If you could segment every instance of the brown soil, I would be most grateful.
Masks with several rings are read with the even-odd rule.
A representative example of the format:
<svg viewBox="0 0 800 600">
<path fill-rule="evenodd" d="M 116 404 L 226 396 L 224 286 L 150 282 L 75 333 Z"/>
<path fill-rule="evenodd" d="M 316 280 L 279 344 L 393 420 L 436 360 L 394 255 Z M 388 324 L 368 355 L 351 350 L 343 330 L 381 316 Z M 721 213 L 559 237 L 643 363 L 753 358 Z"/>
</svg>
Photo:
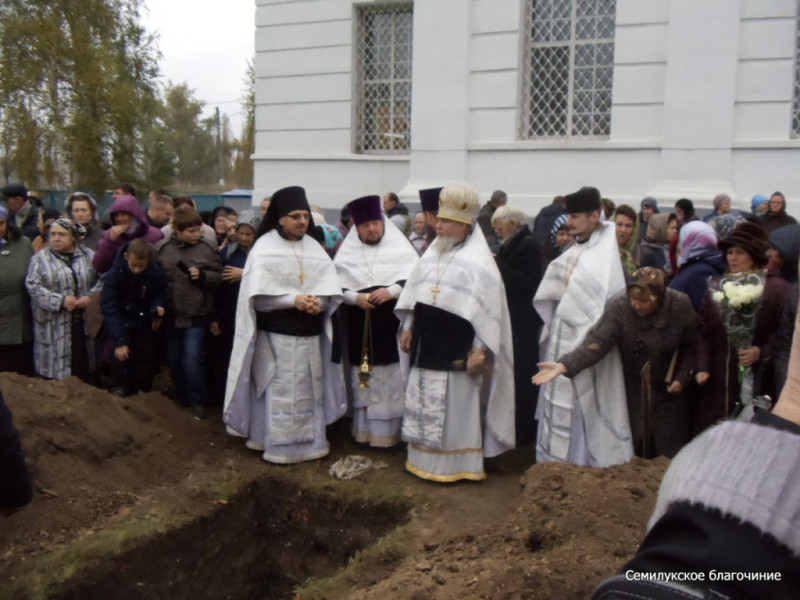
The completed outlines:
<svg viewBox="0 0 800 600">
<path fill-rule="evenodd" d="M 307 598 L 444 599 L 587 598 L 598 581 L 615 572 L 633 554 L 643 534 L 667 460 L 641 461 L 603 470 L 555 464 L 533 465 L 533 448 L 525 447 L 487 461 L 487 480 L 446 485 L 423 481 L 404 471 L 404 449 L 372 450 L 350 441 L 348 420 L 330 427 L 331 455 L 320 461 L 289 466 L 269 465 L 224 430 L 217 408 L 206 421 L 198 421 L 158 392 L 121 399 L 73 379 L 51 382 L 0 373 L 0 386 L 15 418 L 34 480 L 35 499 L 27 508 L 0 521 L 0 598 Z M 327 468 L 340 457 L 359 453 L 388 465 L 347 482 L 331 479 Z"/>
</svg>

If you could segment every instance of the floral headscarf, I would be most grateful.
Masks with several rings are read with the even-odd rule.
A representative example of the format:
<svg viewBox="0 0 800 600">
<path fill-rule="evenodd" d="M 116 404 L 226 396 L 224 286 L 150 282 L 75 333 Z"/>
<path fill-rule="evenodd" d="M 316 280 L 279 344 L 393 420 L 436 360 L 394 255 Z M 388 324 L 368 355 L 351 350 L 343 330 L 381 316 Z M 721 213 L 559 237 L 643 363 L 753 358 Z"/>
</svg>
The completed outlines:
<svg viewBox="0 0 800 600">
<path fill-rule="evenodd" d="M 677 263 L 680 268 L 689 260 L 710 250 L 716 250 L 718 240 L 717 235 L 713 228 L 708 224 L 701 221 L 692 221 L 684 225 L 681 229 L 679 235 L 681 250 Z"/>
<path fill-rule="evenodd" d="M 67 230 L 76 241 L 82 241 L 86 236 L 86 229 L 81 225 L 65 217 L 61 217 L 53 221 L 51 225 L 57 225 Z"/>
<path fill-rule="evenodd" d="M 632 298 L 652 301 L 656 306 L 660 306 L 666 293 L 666 275 L 662 269 L 651 267 L 644 267 L 634 272 L 631 278 L 631 282 L 627 287 L 627 295 Z"/>
</svg>

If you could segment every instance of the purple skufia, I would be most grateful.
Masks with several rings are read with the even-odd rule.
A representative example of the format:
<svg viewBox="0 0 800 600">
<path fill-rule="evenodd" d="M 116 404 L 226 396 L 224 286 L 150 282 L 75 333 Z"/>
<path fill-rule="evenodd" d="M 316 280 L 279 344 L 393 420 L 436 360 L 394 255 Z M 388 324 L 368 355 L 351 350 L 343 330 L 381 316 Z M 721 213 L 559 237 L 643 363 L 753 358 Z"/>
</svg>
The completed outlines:
<svg viewBox="0 0 800 600">
<path fill-rule="evenodd" d="M 381 202 L 380 197 L 376 195 L 372 195 L 359 198 L 350 202 L 348 206 L 353 223 L 357 226 L 366 222 L 382 219 Z"/>
</svg>

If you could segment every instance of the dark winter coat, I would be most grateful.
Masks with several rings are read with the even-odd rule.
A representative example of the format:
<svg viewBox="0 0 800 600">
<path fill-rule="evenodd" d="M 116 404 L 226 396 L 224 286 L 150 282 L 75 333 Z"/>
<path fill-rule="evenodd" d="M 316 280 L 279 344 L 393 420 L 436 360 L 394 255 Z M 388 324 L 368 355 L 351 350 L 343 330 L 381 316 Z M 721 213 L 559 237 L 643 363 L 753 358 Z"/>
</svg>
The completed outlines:
<svg viewBox="0 0 800 600">
<path fill-rule="evenodd" d="M 193 326 L 193 320 L 200 317 L 211 317 L 214 307 L 214 293 L 221 283 L 222 264 L 217 250 L 203 239 L 194 245 L 184 244 L 173 237 L 156 245 L 157 260 L 167 277 L 167 314 L 177 328 L 188 328 Z M 196 267 L 202 272 L 199 280 L 191 280 L 177 265 L 180 260 L 188 267 Z"/>
<path fill-rule="evenodd" d="M 691 379 L 697 328 L 696 319 L 687 295 L 668 288 L 662 303 L 653 314 L 643 317 L 637 316 L 626 294 L 621 293 L 610 300 L 603 316 L 578 348 L 558 359 L 567 369 L 566 377 L 573 377 L 582 370 L 596 363 L 616 346 L 621 354 L 631 429 L 635 448 L 641 453 L 643 427 L 642 422 L 642 382 L 641 369 L 650 362 L 653 404 L 652 425 L 654 450 L 657 455 L 674 456 L 689 440 L 689 402 L 686 393 L 670 394 L 665 390 L 672 381 L 680 381 L 685 391 Z M 666 381 L 670 371 L 673 375 Z"/>
<path fill-rule="evenodd" d="M 220 286 L 217 292 L 217 302 L 216 311 L 217 317 L 223 324 L 223 328 L 227 325 L 232 328 L 235 323 L 236 308 L 241 281 L 233 282 L 223 281 Z M 243 248 L 237 244 L 233 244 L 220 251 L 223 267 L 230 266 L 243 269 L 245 265 L 248 254 L 248 249 Z"/>
<path fill-rule="evenodd" d="M 694 408 L 693 433 L 697 434 L 730 415 L 739 399 L 739 379 L 737 351 L 729 343 L 719 310 L 711 298 L 711 293 L 707 291 L 698 311 L 698 338 L 696 352 L 695 372 L 706 372 L 710 374 L 708 382 L 704 385 Z M 771 371 L 774 340 L 779 328 L 789 284 L 774 272 L 767 274 L 764 291 L 756 318 L 752 345 L 760 348 L 760 360 L 753 366 L 755 381 L 754 394 L 767 393 L 773 396 L 775 387 Z"/>
<path fill-rule="evenodd" d="M 787 379 L 790 355 L 797 314 L 798 300 L 800 289 L 796 280 L 788 288 L 780 324 L 773 342 L 773 357 L 776 395 L 779 396 Z"/>
<path fill-rule="evenodd" d="M 18 508 L 30 502 L 32 498 L 32 486 L 30 476 L 26 466 L 25 460 L 18 433 L 14 425 L 12 414 L 5 402 L 0 390 L 0 483 L 0 507 L 8 509 Z"/>
<path fill-rule="evenodd" d="M 135 197 L 131 196 L 118 196 L 109 209 L 108 214 L 113 224 L 113 215 L 118 212 L 128 212 L 139 221 L 139 226 L 133 234 L 122 233 L 116 240 L 111 239 L 109 229 L 103 232 L 95 250 L 93 261 L 93 266 L 98 273 L 104 273 L 112 267 L 117 252 L 120 248 L 134 239 L 143 238 L 148 244 L 153 245 L 163 239 L 164 235 L 159 229 L 153 227 L 148 224 L 145 212 Z"/>
<path fill-rule="evenodd" d="M 542 261 L 540 249 L 527 225 L 517 231 L 509 241 L 500 246 L 496 259 L 504 284 L 511 322 L 514 358 L 516 424 L 517 446 L 534 440 L 536 435 L 535 416 L 538 387 L 532 385 L 531 378 L 537 371 L 539 334 L 542 326 L 542 321 L 531 303 L 542 279 Z"/>
<path fill-rule="evenodd" d="M 725 272 L 727 265 L 720 250 L 713 249 L 690 259 L 683 265 L 678 273 L 670 283 L 669 288 L 686 293 L 689 297 L 695 312 L 699 308 L 711 279 L 717 278 Z"/>
<path fill-rule="evenodd" d="M 101 294 L 101 308 L 105 325 L 113 339 L 115 347 L 127 346 L 131 344 L 130 331 L 140 330 L 145 327 L 151 327 L 153 316 L 157 307 L 166 307 L 166 277 L 154 258 L 149 261 L 146 269 L 137 276 L 131 272 L 125 259 L 120 254 L 111 270 L 106 273 Z"/>
<path fill-rule="evenodd" d="M 30 342 L 32 337 L 32 325 L 30 300 L 25 285 L 25 280 L 30 260 L 33 254 L 31 243 L 29 239 L 16 232 L 12 235 L 7 235 L 7 239 L 0 246 L 0 345 L 16 345 Z"/>
<path fill-rule="evenodd" d="M 786 213 L 786 202 L 784 198 L 782 208 L 778 213 L 768 212 L 762 216 L 762 226 L 769 232 L 771 232 L 786 225 L 797 224 L 797 220 L 793 217 Z"/>
</svg>

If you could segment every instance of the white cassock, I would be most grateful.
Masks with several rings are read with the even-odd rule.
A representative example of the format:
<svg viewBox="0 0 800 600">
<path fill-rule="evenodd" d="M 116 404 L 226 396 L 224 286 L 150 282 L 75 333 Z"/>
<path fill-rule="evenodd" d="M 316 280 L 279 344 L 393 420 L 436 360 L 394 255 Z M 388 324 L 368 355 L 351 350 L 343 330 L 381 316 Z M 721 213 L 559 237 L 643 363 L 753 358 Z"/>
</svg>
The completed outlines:
<svg viewBox="0 0 800 600">
<path fill-rule="evenodd" d="M 628 414 L 622 364 L 619 351 L 615 348 L 595 365 L 582 371 L 572 379 L 560 376 L 540 388 L 537 410 L 538 427 L 536 457 L 537 462 L 559 461 L 601 467 L 627 462 L 634 455 Z M 540 340 L 542 362 L 558 362 L 559 358 L 576 348 L 603 314 L 606 301 L 626 288 L 616 240 L 614 224 L 606 222 L 584 244 L 574 243 L 549 265 L 533 301 L 534 306 L 544 322 Z"/>
<path fill-rule="evenodd" d="M 353 434 L 356 441 L 380 447 L 391 447 L 399 442 L 403 414 L 404 396 L 404 374 L 407 370 L 408 356 L 399 351 L 398 334 L 399 322 L 393 313 L 394 301 L 385 303 L 370 312 L 371 331 L 369 346 L 370 376 L 365 387 L 359 387 L 360 354 L 363 343 L 365 312 L 355 305 L 358 292 L 372 291 L 379 287 L 387 287 L 395 301 L 418 259 L 418 254 L 409 241 L 391 222 L 384 220 L 384 236 L 377 245 L 364 244 L 359 238 L 356 227 L 351 228 L 335 257 L 334 262 L 343 292 L 344 301 L 338 312 L 341 337 L 341 362 L 350 404 L 353 408 Z"/>
<path fill-rule="evenodd" d="M 288 241 L 274 229 L 257 240 L 246 260 L 238 299 L 234 343 L 228 374 L 223 417 L 229 433 L 247 438 L 248 447 L 263 451 L 263 459 L 275 463 L 291 463 L 320 458 L 330 452 L 324 428 L 343 415 L 346 407 L 343 387 L 337 371 L 330 368 L 331 332 L 330 316 L 341 301 L 341 289 L 333 263 L 317 241 L 307 235 L 298 241 Z M 294 309 L 295 295 L 310 294 L 319 297 L 324 309 L 317 332 L 306 331 L 308 315 Z"/>
<path fill-rule="evenodd" d="M 433 243 L 415 266 L 398 301 L 396 309 L 405 329 L 413 327 L 417 349 L 412 346 L 411 367 L 407 383 L 402 438 L 408 442 L 407 469 L 422 478 L 445 482 L 467 479 L 479 480 L 485 478 L 482 458 L 496 456 L 515 446 L 513 354 L 510 321 L 503 282 L 481 230 L 476 227 L 462 245 L 440 254 L 438 241 Z M 436 323 L 426 338 L 418 339 L 421 329 L 414 316 L 434 312 L 441 308 L 455 320 L 462 319 L 470 324 L 474 339 L 466 345 L 486 349 L 487 368 L 483 375 L 472 376 L 463 370 L 467 355 L 458 369 L 419 367 L 417 360 L 429 350 L 438 353 Z"/>
</svg>

